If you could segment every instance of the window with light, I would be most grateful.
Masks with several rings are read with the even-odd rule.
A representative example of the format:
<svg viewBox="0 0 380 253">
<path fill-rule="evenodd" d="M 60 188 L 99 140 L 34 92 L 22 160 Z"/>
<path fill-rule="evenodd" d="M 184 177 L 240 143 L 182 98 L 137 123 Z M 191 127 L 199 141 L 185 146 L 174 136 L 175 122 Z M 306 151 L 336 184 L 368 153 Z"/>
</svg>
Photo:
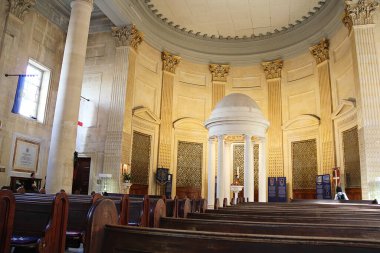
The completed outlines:
<svg viewBox="0 0 380 253">
<path fill-rule="evenodd" d="M 42 123 L 44 122 L 48 90 L 50 78 L 50 70 L 42 65 L 33 60 L 30 59 L 26 70 L 26 74 L 23 91 L 22 92 L 19 114 L 36 120 Z"/>
</svg>

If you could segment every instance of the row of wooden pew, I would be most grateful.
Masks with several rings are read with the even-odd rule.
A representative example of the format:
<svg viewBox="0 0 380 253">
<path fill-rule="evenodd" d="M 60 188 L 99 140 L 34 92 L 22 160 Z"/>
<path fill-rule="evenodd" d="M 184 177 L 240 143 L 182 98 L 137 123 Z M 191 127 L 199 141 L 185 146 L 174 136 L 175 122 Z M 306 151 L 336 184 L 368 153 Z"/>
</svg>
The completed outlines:
<svg viewBox="0 0 380 253">
<path fill-rule="evenodd" d="M 139 228 L 111 225 L 106 225 L 104 231 L 104 239 L 103 250 L 122 252 L 235 252 L 243 253 L 248 252 L 292 252 L 303 253 L 332 252 L 337 253 L 380 252 L 380 208 L 379 204 L 359 203 L 337 203 L 333 201 L 324 203 L 315 203 L 296 201 L 292 203 L 242 203 L 236 206 L 227 207 L 216 210 L 208 210 L 204 213 L 189 213 L 186 220 L 168 217 L 160 217 L 159 228 Z"/>
<path fill-rule="evenodd" d="M 68 195 L 64 193 L 50 194 L 15 194 L 3 189 L 0 193 L 0 253 L 9 253 L 11 248 L 34 248 L 36 252 L 63 253 L 67 247 L 79 247 L 83 243 L 84 252 L 102 252 L 103 233 L 105 224 L 114 224 L 145 227 L 158 227 L 160 217 L 186 217 L 191 212 L 205 212 L 206 203 L 202 200 L 176 199 L 166 199 L 160 196 L 110 194 L 104 197 L 96 193 L 94 196 Z"/>
</svg>

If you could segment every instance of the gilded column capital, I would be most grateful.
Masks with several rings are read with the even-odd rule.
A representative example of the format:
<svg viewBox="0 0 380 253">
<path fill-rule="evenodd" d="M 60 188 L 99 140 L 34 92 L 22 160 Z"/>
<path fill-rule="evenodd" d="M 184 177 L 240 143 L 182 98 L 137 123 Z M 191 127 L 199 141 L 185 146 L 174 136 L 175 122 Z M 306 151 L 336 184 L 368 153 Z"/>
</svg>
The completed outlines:
<svg viewBox="0 0 380 253">
<path fill-rule="evenodd" d="M 319 43 L 309 48 L 310 51 L 312 55 L 315 59 L 317 63 L 318 64 L 323 62 L 329 59 L 329 40 L 328 40 L 325 38 L 323 38 Z"/>
<path fill-rule="evenodd" d="M 115 39 L 117 47 L 122 46 L 130 46 L 137 50 L 139 44 L 141 44 L 143 40 L 143 34 L 136 29 L 135 25 L 131 24 L 132 25 L 128 25 L 121 27 L 112 27 L 112 35 Z"/>
<path fill-rule="evenodd" d="M 170 52 L 164 51 L 161 53 L 162 65 L 162 70 L 165 71 L 170 72 L 174 74 L 177 67 L 181 60 L 181 57 L 168 53 Z"/>
<path fill-rule="evenodd" d="M 227 81 L 227 77 L 229 73 L 230 67 L 230 65 L 214 64 L 210 64 L 209 67 L 209 69 L 212 75 L 212 81 L 220 81 L 225 82 Z"/>
<path fill-rule="evenodd" d="M 276 60 L 268 62 L 263 62 L 262 65 L 265 75 L 267 80 L 272 79 L 281 78 L 281 73 L 283 65 L 283 61 L 279 59 L 277 60 Z"/>
<path fill-rule="evenodd" d="M 34 6 L 36 4 L 36 0 L 8 0 L 10 5 L 10 13 L 11 13 L 15 16 L 21 20 L 24 20 L 24 15 L 28 13 Z"/>
<path fill-rule="evenodd" d="M 348 20 L 347 22 L 347 17 L 351 19 L 351 26 L 362 25 L 370 24 L 374 24 L 374 20 L 373 18 L 377 8 L 378 8 L 379 4 L 374 0 L 360 0 L 356 2 L 347 0 L 346 2 L 345 0 L 346 5 L 345 12 L 345 16 L 343 19 L 343 21 L 346 26 L 350 25 Z M 349 30 L 352 28 L 348 26 Z"/>
</svg>

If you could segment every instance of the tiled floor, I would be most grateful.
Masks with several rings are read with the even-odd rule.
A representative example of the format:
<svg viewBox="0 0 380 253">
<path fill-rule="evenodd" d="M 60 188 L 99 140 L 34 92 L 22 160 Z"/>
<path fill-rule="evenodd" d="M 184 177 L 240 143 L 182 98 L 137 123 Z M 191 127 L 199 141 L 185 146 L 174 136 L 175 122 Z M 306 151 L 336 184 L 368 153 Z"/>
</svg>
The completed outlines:
<svg viewBox="0 0 380 253">
<path fill-rule="evenodd" d="M 64 252 L 66 253 L 83 253 L 83 247 L 82 246 L 79 248 L 67 248 L 69 249 Z"/>
</svg>

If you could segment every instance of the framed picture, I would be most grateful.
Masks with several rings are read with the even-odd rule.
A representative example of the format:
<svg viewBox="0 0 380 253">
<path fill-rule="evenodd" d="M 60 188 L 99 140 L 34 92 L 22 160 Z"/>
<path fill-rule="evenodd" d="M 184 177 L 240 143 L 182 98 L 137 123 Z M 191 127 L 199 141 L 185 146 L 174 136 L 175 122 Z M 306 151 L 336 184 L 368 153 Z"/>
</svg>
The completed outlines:
<svg viewBox="0 0 380 253">
<path fill-rule="evenodd" d="M 36 172 L 38 167 L 38 161 L 40 148 L 40 144 L 39 143 L 28 140 L 21 138 L 16 138 L 13 160 L 13 170 L 15 171 L 30 172 Z"/>
</svg>

